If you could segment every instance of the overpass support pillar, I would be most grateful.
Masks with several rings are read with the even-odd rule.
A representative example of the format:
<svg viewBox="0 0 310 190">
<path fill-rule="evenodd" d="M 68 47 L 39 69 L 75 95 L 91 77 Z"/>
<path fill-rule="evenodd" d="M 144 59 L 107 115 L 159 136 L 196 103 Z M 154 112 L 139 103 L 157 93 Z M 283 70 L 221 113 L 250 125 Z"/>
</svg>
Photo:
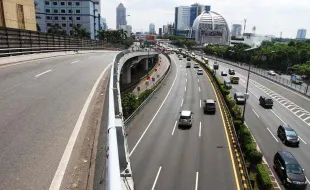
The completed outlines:
<svg viewBox="0 0 310 190">
<path fill-rule="evenodd" d="M 148 70 L 149 66 L 148 59 L 148 58 L 145 59 L 145 63 L 143 63 L 143 68 L 144 70 Z"/>
<path fill-rule="evenodd" d="M 124 84 L 128 84 L 131 83 L 131 67 L 124 67 L 123 70 L 122 77 L 122 81 Z"/>
</svg>

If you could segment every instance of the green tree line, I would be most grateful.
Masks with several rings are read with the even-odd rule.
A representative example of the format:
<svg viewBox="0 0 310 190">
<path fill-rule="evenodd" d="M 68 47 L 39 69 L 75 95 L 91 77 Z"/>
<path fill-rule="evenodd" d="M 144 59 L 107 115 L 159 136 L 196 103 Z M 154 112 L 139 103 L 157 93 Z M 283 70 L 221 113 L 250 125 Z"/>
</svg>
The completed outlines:
<svg viewBox="0 0 310 190">
<path fill-rule="evenodd" d="M 172 44 L 179 47 L 185 48 L 192 49 L 192 47 L 196 45 L 196 44 L 195 40 L 189 39 L 184 36 L 170 35 L 169 37 L 168 35 L 168 39 L 171 41 L 171 45 Z"/>
</svg>

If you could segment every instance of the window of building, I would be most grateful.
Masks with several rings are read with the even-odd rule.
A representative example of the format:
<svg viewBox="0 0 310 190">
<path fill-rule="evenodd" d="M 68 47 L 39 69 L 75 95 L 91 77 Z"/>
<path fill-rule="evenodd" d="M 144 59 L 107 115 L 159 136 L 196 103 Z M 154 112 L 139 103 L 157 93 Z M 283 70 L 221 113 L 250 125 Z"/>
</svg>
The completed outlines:
<svg viewBox="0 0 310 190">
<path fill-rule="evenodd" d="M 72 10 L 70 9 L 68 9 L 68 13 L 72 13 Z"/>
<path fill-rule="evenodd" d="M 58 16 L 56 16 L 55 15 L 54 20 L 58 20 Z"/>
<path fill-rule="evenodd" d="M 62 20 L 66 20 L 66 17 L 62 17 L 61 16 Z"/>
<path fill-rule="evenodd" d="M 17 12 L 18 28 L 21 29 L 25 29 L 25 25 L 24 14 L 23 5 L 19 4 L 17 4 Z"/>
<path fill-rule="evenodd" d="M 68 2 L 68 6 L 72 6 L 72 2 Z"/>
<path fill-rule="evenodd" d="M 76 2 L 76 4 L 75 2 L 76 6 L 80 6 L 80 2 Z"/>
<path fill-rule="evenodd" d="M 68 17 L 69 20 L 72 20 L 72 17 Z"/>
<path fill-rule="evenodd" d="M 52 23 L 47 23 L 47 27 L 48 25 L 50 28 L 51 24 Z"/>
<path fill-rule="evenodd" d="M 53 2 L 53 5 L 56 6 L 59 4 L 57 2 Z"/>
<path fill-rule="evenodd" d="M 80 10 L 78 9 L 77 8 L 76 13 L 80 13 Z"/>
<path fill-rule="evenodd" d="M 46 9 L 46 13 L 50 13 L 50 9 Z"/>
<path fill-rule="evenodd" d="M 49 1 L 45 1 L 45 5 L 50 5 L 50 2 Z"/>
<path fill-rule="evenodd" d="M 54 13 L 58 13 L 58 9 L 54 9 L 53 11 Z"/>
<path fill-rule="evenodd" d="M 64 23 L 63 22 L 62 27 L 66 27 L 66 24 Z"/>
<path fill-rule="evenodd" d="M 61 9 L 61 13 L 66 13 L 65 9 Z"/>
<path fill-rule="evenodd" d="M 74 26 L 72 25 L 74 24 L 69 24 L 70 27 Z"/>
<path fill-rule="evenodd" d="M 41 19 L 41 16 L 36 16 L 36 19 Z"/>
<path fill-rule="evenodd" d="M 51 17 L 50 16 L 46 16 L 46 20 L 51 20 Z"/>
<path fill-rule="evenodd" d="M 76 20 L 80 20 L 80 17 L 76 17 Z"/>
<path fill-rule="evenodd" d="M 65 4 L 65 2 L 60 2 L 60 5 L 64 6 Z"/>
</svg>

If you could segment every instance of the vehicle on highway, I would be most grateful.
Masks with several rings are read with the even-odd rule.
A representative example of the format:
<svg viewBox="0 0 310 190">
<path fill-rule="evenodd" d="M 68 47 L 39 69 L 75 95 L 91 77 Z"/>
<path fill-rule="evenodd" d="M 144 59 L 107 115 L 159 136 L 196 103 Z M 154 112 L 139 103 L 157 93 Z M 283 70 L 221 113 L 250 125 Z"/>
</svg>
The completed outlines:
<svg viewBox="0 0 310 190">
<path fill-rule="evenodd" d="M 194 114 L 190 111 L 188 110 L 184 110 L 180 112 L 180 115 L 178 123 L 179 126 L 186 126 L 191 127 L 192 125 L 192 118 L 193 120 L 192 114 Z"/>
<path fill-rule="evenodd" d="M 268 75 L 275 76 L 276 74 L 273 70 L 269 70 L 267 73 Z"/>
<path fill-rule="evenodd" d="M 277 134 L 278 136 L 285 145 L 292 145 L 299 146 L 299 139 L 298 135 L 293 128 L 292 128 L 288 125 L 281 125 L 278 127 Z"/>
<path fill-rule="evenodd" d="M 203 70 L 202 69 L 198 69 L 197 71 L 197 75 L 203 75 Z"/>
<path fill-rule="evenodd" d="M 207 113 L 211 113 L 215 114 L 216 110 L 216 101 L 212 99 L 206 99 L 208 100 L 204 100 L 204 104 L 203 109 L 205 114 Z"/>
<path fill-rule="evenodd" d="M 232 87 L 231 82 L 230 81 L 225 79 L 224 82 L 224 87 L 227 89 L 231 89 Z"/>
<path fill-rule="evenodd" d="M 199 68 L 199 64 L 197 63 L 195 63 L 194 66 L 194 68 Z"/>
<path fill-rule="evenodd" d="M 234 95 L 234 98 L 237 104 L 245 104 L 245 98 L 244 93 L 240 92 L 236 92 Z"/>
<path fill-rule="evenodd" d="M 190 57 L 187 57 L 187 61 L 191 61 Z"/>
<path fill-rule="evenodd" d="M 273 106 L 273 100 L 272 99 L 268 97 L 260 96 L 259 99 L 259 104 L 263 107 L 268 108 L 272 108 Z"/>
<path fill-rule="evenodd" d="M 230 75 L 235 75 L 235 70 L 231 69 L 230 68 L 228 72 L 229 74 Z"/>
<path fill-rule="evenodd" d="M 282 181 L 283 185 L 290 188 L 291 189 L 301 188 L 305 189 L 307 186 L 307 180 L 304 173 L 304 170 L 300 165 L 297 160 L 290 152 L 286 151 L 279 151 L 275 154 L 274 159 L 274 169 L 278 175 L 279 179 Z"/>
<path fill-rule="evenodd" d="M 187 68 L 191 68 L 191 62 L 187 62 L 186 67 Z"/>
<path fill-rule="evenodd" d="M 183 58 L 186 58 L 186 55 L 183 55 Z"/>
<path fill-rule="evenodd" d="M 301 78 L 304 80 L 309 80 L 310 76 L 306 75 L 302 75 Z"/>
<path fill-rule="evenodd" d="M 213 69 L 216 70 L 220 69 L 219 68 L 219 64 L 215 61 L 213 65 Z"/>
<path fill-rule="evenodd" d="M 233 76 L 231 76 L 230 79 L 231 83 L 234 84 L 239 84 L 239 77 Z"/>
<path fill-rule="evenodd" d="M 227 76 L 227 73 L 224 71 L 222 71 L 221 74 L 221 76 Z"/>
<path fill-rule="evenodd" d="M 294 74 L 292 75 L 291 76 L 291 82 L 295 84 L 300 85 L 303 83 L 301 79 Z"/>
<path fill-rule="evenodd" d="M 193 51 L 191 54 L 192 57 L 195 57 L 195 53 Z"/>
</svg>

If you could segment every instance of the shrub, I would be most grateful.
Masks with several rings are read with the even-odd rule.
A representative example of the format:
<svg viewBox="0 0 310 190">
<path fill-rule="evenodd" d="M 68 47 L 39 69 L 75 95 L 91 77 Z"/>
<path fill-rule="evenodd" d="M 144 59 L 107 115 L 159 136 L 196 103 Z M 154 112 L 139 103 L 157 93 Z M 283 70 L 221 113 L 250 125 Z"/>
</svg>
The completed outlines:
<svg viewBox="0 0 310 190">
<path fill-rule="evenodd" d="M 248 144 L 248 143 L 253 141 L 252 138 L 251 134 L 249 130 L 246 126 L 242 125 L 240 126 L 239 139 L 242 145 Z"/>
<path fill-rule="evenodd" d="M 240 107 L 236 104 L 231 108 L 231 110 L 232 114 L 235 119 L 241 119 L 242 117 L 242 112 Z"/>
<path fill-rule="evenodd" d="M 258 152 L 256 149 L 254 151 L 250 152 L 249 156 L 249 160 L 252 165 L 256 165 L 262 162 L 262 157 L 263 157 L 262 153 Z"/>
<path fill-rule="evenodd" d="M 242 125 L 242 120 L 236 119 L 238 120 L 234 120 L 234 125 L 236 132 L 237 133 L 238 133 Z"/>
<path fill-rule="evenodd" d="M 138 100 L 137 100 L 135 95 L 132 93 L 126 93 L 121 96 L 122 102 L 122 109 L 124 118 L 126 118 L 130 116 L 138 107 L 139 105 Z"/>
<path fill-rule="evenodd" d="M 264 189 L 268 190 L 272 189 L 272 183 L 268 172 L 263 164 L 258 164 L 257 167 L 258 172 L 256 178 L 257 176 L 258 185 L 261 187 L 258 189 Z"/>
<path fill-rule="evenodd" d="M 254 151 L 256 151 L 256 147 L 254 143 L 251 141 L 247 141 L 246 143 L 245 141 L 244 151 L 245 155 L 249 158 L 250 158 L 250 154 Z M 250 159 L 249 160 L 250 162 Z"/>
</svg>

